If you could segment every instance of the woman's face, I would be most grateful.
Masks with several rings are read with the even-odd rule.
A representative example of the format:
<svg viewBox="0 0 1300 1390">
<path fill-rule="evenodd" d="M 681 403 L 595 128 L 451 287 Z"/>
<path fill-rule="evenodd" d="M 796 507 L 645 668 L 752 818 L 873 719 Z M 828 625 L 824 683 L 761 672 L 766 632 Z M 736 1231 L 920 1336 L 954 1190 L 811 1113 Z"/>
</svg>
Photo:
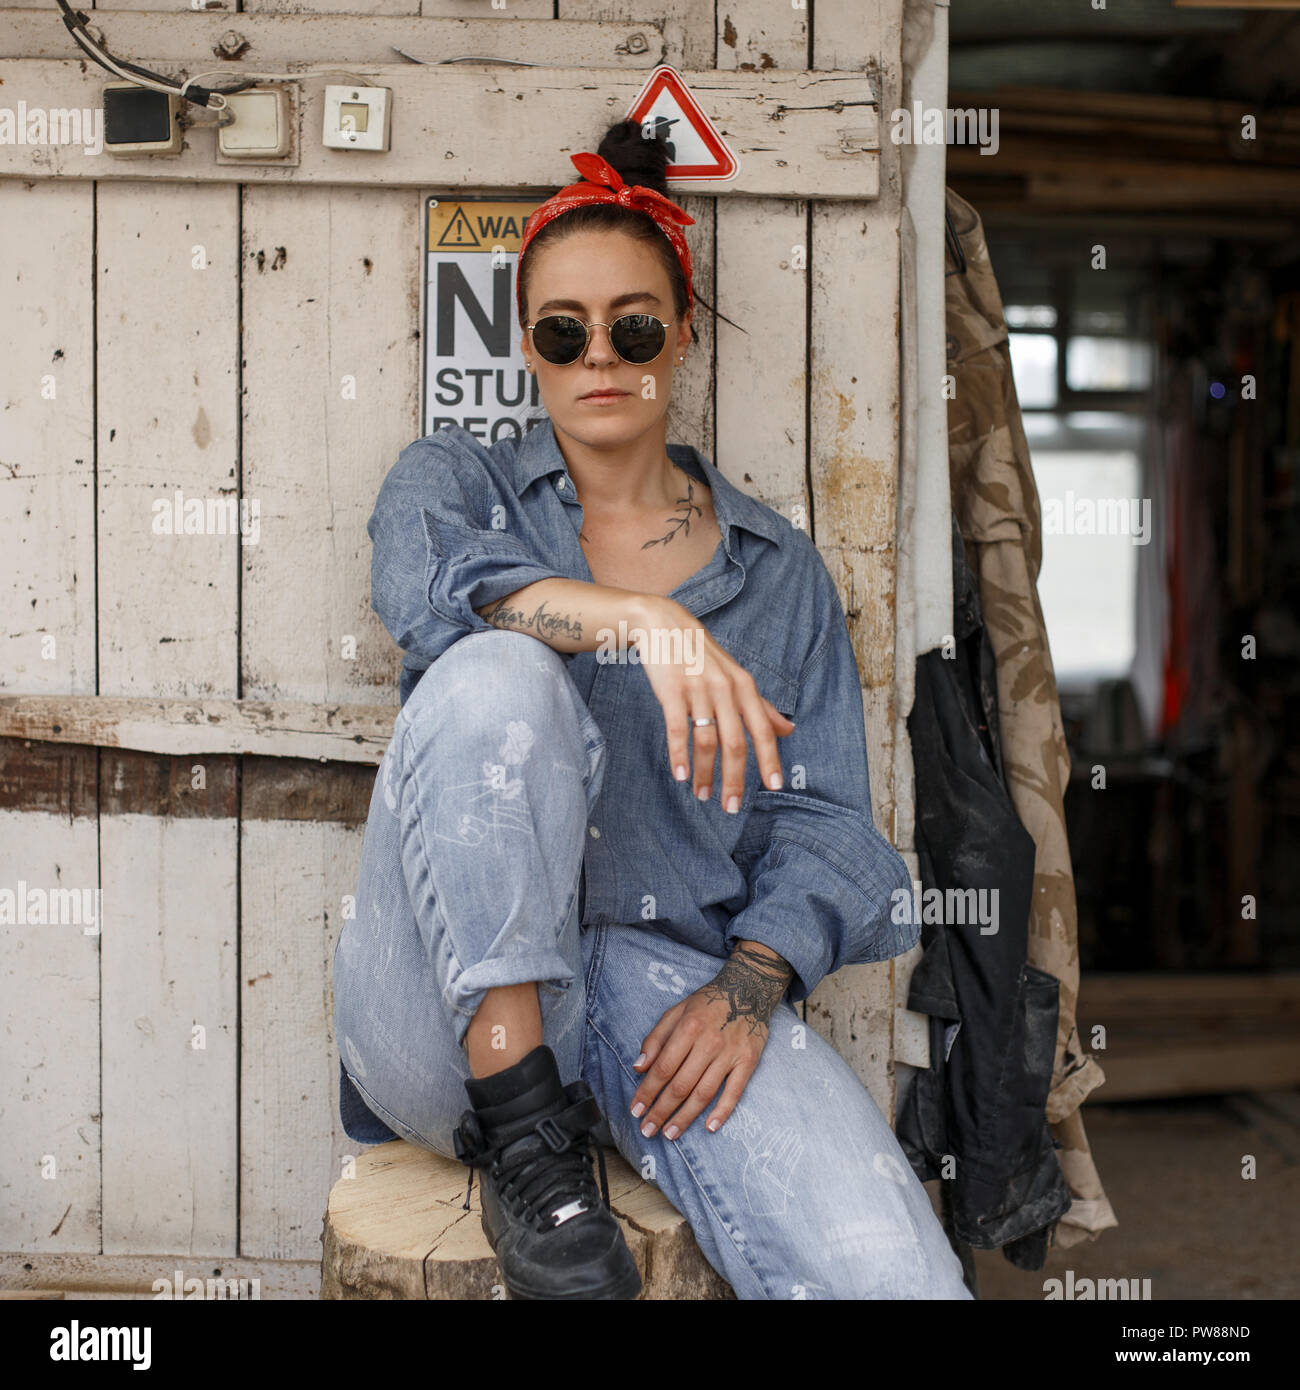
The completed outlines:
<svg viewBox="0 0 1300 1390">
<path fill-rule="evenodd" d="M 690 342 L 689 317 L 677 318 L 667 272 L 649 243 L 617 231 L 592 231 L 573 234 L 539 250 L 529 269 L 526 310 L 530 324 L 551 313 L 566 313 L 589 323 L 610 324 L 622 314 L 645 313 L 669 322 L 665 344 L 658 357 L 646 364 L 627 363 L 613 351 L 606 327 L 592 327 L 585 353 L 566 366 L 549 363 L 534 350 L 530 331 L 522 332 L 523 355 L 537 376 L 540 396 L 556 429 L 593 448 L 614 449 L 631 444 L 663 420 L 669 402 L 673 375 Z M 583 398 L 597 389 L 612 389 L 626 394 L 602 401 Z"/>
</svg>

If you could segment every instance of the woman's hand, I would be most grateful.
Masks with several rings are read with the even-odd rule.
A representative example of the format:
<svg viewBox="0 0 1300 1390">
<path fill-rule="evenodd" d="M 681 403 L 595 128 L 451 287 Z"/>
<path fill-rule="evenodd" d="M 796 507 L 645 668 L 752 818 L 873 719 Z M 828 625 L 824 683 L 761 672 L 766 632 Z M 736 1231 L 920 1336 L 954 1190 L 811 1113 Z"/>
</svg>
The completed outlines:
<svg viewBox="0 0 1300 1390">
<path fill-rule="evenodd" d="M 793 973 L 789 964 L 768 946 L 741 940 L 714 980 L 667 1010 L 644 1040 L 635 1068 L 645 1074 L 632 1099 L 631 1114 L 642 1119 L 641 1133 L 650 1138 L 663 1126 L 664 1138 L 675 1139 L 689 1127 L 725 1082 L 722 1097 L 705 1126 L 715 1132 L 732 1113 L 757 1065 L 767 1040 L 770 1016 L 785 994 Z"/>
<path fill-rule="evenodd" d="M 701 800 L 711 796 L 715 756 L 721 746 L 722 760 L 720 802 L 728 811 L 737 812 L 743 795 L 748 731 L 764 785 L 779 790 L 783 780 L 775 738 L 788 735 L 796 726 L 759 693 L 753 676 L 721 647 L 695 616 L 679 602 L 645 594 L 636 620 L 645 640 L 637 640 L 638 657 L 664 713 L 670 766 L 679 781 L 688 778 L 688 739 L 693 735 L 695 794 Z M 714 724 L 694 726 L 693 719 L 714 719 Z"/>
</svg>

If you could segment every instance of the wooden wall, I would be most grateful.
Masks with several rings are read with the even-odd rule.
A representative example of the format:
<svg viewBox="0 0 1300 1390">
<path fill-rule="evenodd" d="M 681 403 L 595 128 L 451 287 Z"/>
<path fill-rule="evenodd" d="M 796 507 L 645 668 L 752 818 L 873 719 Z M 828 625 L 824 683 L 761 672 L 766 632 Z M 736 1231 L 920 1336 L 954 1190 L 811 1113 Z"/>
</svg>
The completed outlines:
<svg viewBox="0 0 1300 1390">
<path fill-rule="evenodd" d="M 238 167 L 222 175 L 80 174 L 74 160 L 0 150 L 0 305 L 5 403 L 0 432 L 0 883 L 100 889 L 100 929 L 29 923 L 0 926 L 4 1048 L 0 1086 L 0 1279 L 140 1291 L 175 1267 L 264 1273 L 267 1291 L 310 1292 L 326 1194 L 352 1146 L 337 1124 L 330 972 L 334 942 L 355 879 L 370 785 L 396 710 L 399 654 L 369 608 L 367 519 L 384 473 L 419 430 L 420 189 L 439 160 L 406 161 L 400 179 L 347 187 L 317 173 L 277 181 Z M 884 139 L 876 156 L 850 164 L 863 196 L 818 196 L 815 179 L 789 197 L 758 153 L 740 155 L 754 181 L 685 194 L 700 292 L 731 320 L 780 322 L 789 351 L 774 352 L 705 312 L 672 408 L 673 436 L 698 446 L 734 481 L 810 529 L 841 589 L 862 673 L 877 824 L 895 829 L 895 511 L 898 435 L 898 150 Z M 348 16 L 358 0 L 246 3 L 221 26 L 255 33 L 254 69 L 292 62 L 392 63 L 393 24 L 416 53 L 488 53 L 605 70 L 577 109 L 585 148 L 614 116 L 599 93 L 612 82 L 635 90 L 654 63 L 780 80 L 810 69 L 866 74 L 883 113 L 897 104 L 900 0 L 739 1 L 519 0 L 432 36 L 431 23 L 470 12 L 456 0 L 380 0 L 358 18 L 320 19 L 304 49 L 303 14 Z M 810 998 L 806 1016 L 850 1059 L 887 1114 L 893 1109 L 893 964 L 845 969 Z M 117 0 L 102 22 L 113 51 L 188 74 L 219 65 L 205 44 L 180 41 L 173 0 Z M 177 492 L 259 500 L 262 544 L 242 546 L 238 536 L 155 536 L 151 503 Z M 0 7 L 0 57 L 66 85 L 78 54 L 52 7 L 38 14 Z M 642 55 L 618 50 L 638 24 L 652 42 Z M 541 19 L 550 45 L 508 25 Z M 169 11 L 172 27 L 135 20 L 138 10 Z M 458 160 L 456 187 L 475 188 Z"/>
</svg>

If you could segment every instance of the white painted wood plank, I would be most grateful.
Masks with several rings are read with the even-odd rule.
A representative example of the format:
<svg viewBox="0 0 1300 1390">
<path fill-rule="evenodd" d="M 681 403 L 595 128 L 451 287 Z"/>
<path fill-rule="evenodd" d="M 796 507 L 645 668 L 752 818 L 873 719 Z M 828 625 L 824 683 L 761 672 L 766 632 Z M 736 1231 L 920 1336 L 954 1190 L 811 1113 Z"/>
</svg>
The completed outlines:
<svg viewBox="0 0 1300 1390">
<path fill-rule="evenodd" d="M 241 977 L 243 1046 L 241 1060 L 241 1255 L 252 1258 L 320 1258 L 321 1222 L 332 1184 L 341 1174 L 340 1157 L 359 1148 L 343 1133 L 337 1117 L 338 1067 L 332 1028 L 332 961 L 346 899 L 354 895 L 365 826 L 249 819 L 244 821 L 241 858 L 243 903 Z"/>
<path fill-rule="evenodd" d="M 254 1261 L 225 1258 L 214 1264 L 210 1257 L 199 1261 L 192 1257 L 35 1254 L 31 1257 L 0 1252 L 0 1288 L 7 1290 L 55 1290 L 70 1298 L 121 1299 L 155 1299 L 162 1290 L 154 1290 L 155 1281 L 166 1278 L 174 1288 L 179 1267 L 183 1282 L 196 1278 L 204 1281 L 205 1294 L 210 1279 L 219 1278 L 227 1282 L 227 1298 L 230 1280 L 246 1280 L 245 1297 L 263 1299 L 316 1299 L 320 1289 L 320 1259 L 309 1261 Z"/>
<path fill-rule="evenodd" d="M 401 658 L 369 606 L 370 541 L 365 527 L 386 470 L 419 430 L 421 198 L 407 190 L 249 189 L 244 194 L 243 314 L 245 495 L 261 512 L 261 540 L 243 548 L 243 688 L 246 698 L 370 702 L 389 698 Z"/>
<path fill-rule="evenodd" d="M 738 326 L 720 321 L 716 386 L 718 420 L 716 464 L 731 481 L 774 508 L 807 533 L 810 529 L 806 476 L 807 256 L 807 203 L 802 200 L 735 198 L 718 200 L 718 309 Z M 807 12 L 793 10 L 786 0 L 745 0 L 719 7 L 716 60 L 719 69 L 803 70 L 808 62 Z"/>
<path fill-rule="evenodd" d="M 3 431 L 0 435 L 0 609 L 6 616 L 0 628 L 0 691 L 93 692 L 95 687 L 93 350 L 92 257 L 93 195 L 92 186 L 0 182 L 0 356 L 0 381 L 4 382 Z"/>
<path fill-rule="evenodd" d="M 109 1254 L 236 1254 L 236 1008 L 235 891 L 236 827 L 233 818 L 209 819 L 104 814 L 101 829 L 103 861 L 103 1250 Z"/>
<path fill-rule="evenodd" d="M 462 17 L 468 12 L 463 0 L 374 0 L 373 12 L 392 15 L 410 14 L 417 11 L 425 16 Z M 265 13 L 285 14 L 297 11 L 346 15 L 354 10 L 359 0 L 258 0 L 256 8 Z M 551 0 L 509 0 L 509 14 L 518 19 L 549 19 L 551 14 Z M 487 4 L 470 9 L 474 22 L 495 17 Z M 494 13 L 499 20 L 500 10 Z M 252 8 L 250 0 L 245 1 Z"/>
<path fill-rule="evenodd" d="M 811 452 L 814 496 L 814 536 L 840 589 L 862 677 L 873 809 L 877 826 L 888 836 L 894 831 L 895 591 L 899 425 L 899 221 L 901 201 L 896 147 L 888 142 L 882 147 L 879 189 L 863 189 L 861 203 L 814 204 L 812 222 Z M 807 1018 L 825 1023 L 825 1033 L 852 1065 L 891 1124 L 894 1113 L 893 1025 L 895 1016 L 892 961 L 840 971 L 810 996 Z M 901 0 L 825 0 L 817 7 L 813 61 L 818 66 L 840 63 L 874 72 L 879 86 L 882 113 L 897 105 L 901 36 Z"/>
<path fill-rule="evenodd" d="M 325 75 L 302 80 L 302 118 L 295 128 L 308 133 L 288 163 L 217 162 L 215 124 L 190 126 L 180 155 L 125 159 L 80 143 L 0 144 L 0 177 L 95 179 L 114 181 L 221 183 L 237 176 L 243 184 L 321 183 L 420 188 L 435 180 L 444 187 L 520 192 L 525 179 L 529 191 L 566 181 L 573 170 L 565 151 L 585 148 L 589 137 L 627 109 L 645 81 L 641 71 L 470 65 L 352 64 L 354 72 L 392 90 L 395 135 L 390 152 L 365 156 L 321 145 Z M 722 185 L 683 180 L 679 191 L 709 194 L 836 199 L 874 196 L 880 137 L 870 84 L 862 71 L 772 72 L 683 72 L 682 76 L 741 162 L 736 180 Z M 5 63 L 11 92 L 36 91 L 42 107 L 80 109 L 99 105 L 102 70 L 90 62 L 17 59 Z"/>
<path fill-rule="evenodd" d="M 194 188 L 182 185 L 119 183 L 98 189 L 97 306 L 98 344 L 99 560 L 101 693 L 124 695 L 235 695 L 237 518 L 215 513 L 210 526 L 205 503 L 237 498 L 237 190 L 234 186 Z M 182 526 L 190 500 L 203 505 L 208 534 L 157 534 L 154 525 L 174 527 L 179 504 Z"/>
<path fill-rule="evenodd" d="M 651 8 L 668 41 L 668 55 L 663 59 L 681 71 L 710 69 L 714 66 L 714 7 L 706 0 L 656 0 L 652 7 L 639 0 L 555 0 L 555 13 L 559 21 L 592 21 L 610 24 L 636 22 Z"/>
<path fill-rule="evenodd" d="M 553 66 L 577 61 L 599 66 L 650 69 L 662 60 L 662 36 L 652 21 L 606 27 L 552 21 L 550 0 L 511 0 L 507 12 L 489 10 L 487 3 L 470 11 L 463 0 L 426 0 L 422 15 L 419 0 L 391 0 L 383 5 L 351 0 L 335 6 L 296 4 L 292 14 L 259 3 L 190 12 L 178 3 L 132 6 L 116 0 L 112 6 L 94 9 L 91 24 L 104 32 L 110 50 L 151 68 L 159 58 L 189 64 L 189 76 L 217 67 L 216 83 L 241 69 L 291 71 L 285 64 L 395 62 L 393 46 L 432 62 L 459 57 L 487 55 Z M 0 41 L 0 58 L 25 57 L 65 58 L 82 52 L 58 18 L 51 24 L 51 8 L 32 8 L 9 8 Z M 248 42 L 249 49 L 235 60 L 215 56 L 220 39 L 232 29 Z M 639 33 L 645 45 L 630 40 Z"/>
<path fill-rule="evenodd" d="M 12 893 L 27 904 L 14 917 L 32 917 L 44 905 L 45 922 L 10 920 L 8 905 L 0 914 L 0 1014 L 4 1063 L 0 1070 L 0 1248 L 19 1251 L 97 1252 L 100 1247 L 99 956 L 96 823 L 92 817 L 0 809 L 0 893 Z M 54 895 L 57 890 L 71 890 L 79 908 L 89 908 L 78 922 Z"/>
<path fill-rule="evenodd" d="M 0 696 L 0 737 L 83 744 L 171 754 L 249 754 L 379 764 L 391 735 L 398 704 L 395 694 L 386 705 L 312 704 L 304 701 L 264 702 L 249 700 L 162 700 L 92 696 Z"/>
<path fill-rule="evenodd" d="M 696 301 L 691 318 L 698 338 L 687 348 L 685 362 L 678 370 L 666 419 L 668 440 L 690 444 L 712 460 L 715 452 L 715 396 L 713 388 L 718 327 L 713 314 Z M 715 224 L 718 199 L 701 195 L 679 194 L 670 184 L 670 196 L 696 221 L 685 229 L 691 251 L 695 294 L 716 305 L 715 275 Z M 586 146 L 595 150 L 603 130 Z"/>
<path fill-rule="evenodd" d="M 101 691 L 111 695 L 235 696 L 240 535 L 235 528 L 211 534 L 157 534 L 154 502 L 238 498 L 237 188 L 123 183 L 98 190 L 97 294 L 100 482 L 99 557 Z M 108 1253 L 232 1253 L 236 1239 L 235 820 L 105 813 L 100 818 L 106 926 L 103 948 L 104 1247 Z M 205 1029 L 206 1049 L 190 1048 L 190 1028 Z"/>
</svg>

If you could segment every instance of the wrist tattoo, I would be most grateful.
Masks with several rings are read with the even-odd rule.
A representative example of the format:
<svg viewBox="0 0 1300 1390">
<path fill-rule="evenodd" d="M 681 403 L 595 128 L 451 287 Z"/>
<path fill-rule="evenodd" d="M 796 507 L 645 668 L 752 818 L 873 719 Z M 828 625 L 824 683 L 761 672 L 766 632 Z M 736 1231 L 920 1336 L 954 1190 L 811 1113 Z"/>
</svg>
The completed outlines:
<svg viewBox="0 0 1300 1390">
<path fill-rule="evenodd" d="M 578 640 L 582 639 L 582 626 L 580 620 L 571 616 L 546 610 L 545 599 L 540 603 L 530 616 L 521 609 L 511 607 L 507 599 L 502 599 L 488 612 L 488 621 L 495 626 L 525 631 L 541 636 L 549 636 L 559 634 Z"/>
<path fill-rule="evenodd" d="M 728 1016 L 723 1025 L 742 1018 L 747 1022 L 751 1035 L 767 1028 L 773 1011 L 781 1001 L 793 976 L 793 970 L 788 963 L 746 946 L 738 946 L 711 983 L 700 992 L 707 998 L 726 1001 L 729 1006 Z"/>
</svg>

